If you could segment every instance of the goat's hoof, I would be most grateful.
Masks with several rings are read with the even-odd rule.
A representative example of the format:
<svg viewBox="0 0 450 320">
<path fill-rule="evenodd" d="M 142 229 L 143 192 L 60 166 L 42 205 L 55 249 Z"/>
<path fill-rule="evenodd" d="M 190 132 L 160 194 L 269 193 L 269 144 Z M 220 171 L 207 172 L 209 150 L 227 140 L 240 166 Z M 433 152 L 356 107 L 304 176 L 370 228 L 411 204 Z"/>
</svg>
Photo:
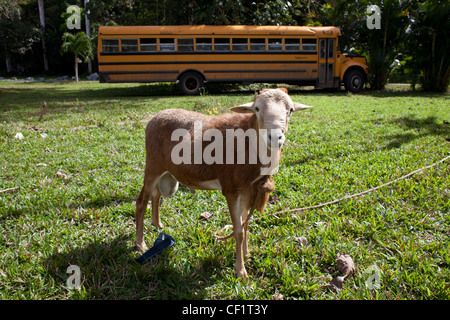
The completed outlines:
<svg viewBox="0 0 450 320">
<path fill-rule="evenodd" d="M 245 268 L 244 268 L 240 270 L 236 270 L 236 277 L 238 278 L 247 279 L 248 277 L 247 272 Z"/>
<path fill-rule="evenodd" d="M 137 248 L 140 252 L 144 252 L 148 250 L 148 248 L 145 243 L 146 242 L 142 242 L 140 243 L 137 242 L 135 243 Z"/>
<path fill-rule="evenodd" d="M 163 225 L 159 222 L 152 222 L 152 225 L 158 228 L 163 228 Z"/>
</svg>

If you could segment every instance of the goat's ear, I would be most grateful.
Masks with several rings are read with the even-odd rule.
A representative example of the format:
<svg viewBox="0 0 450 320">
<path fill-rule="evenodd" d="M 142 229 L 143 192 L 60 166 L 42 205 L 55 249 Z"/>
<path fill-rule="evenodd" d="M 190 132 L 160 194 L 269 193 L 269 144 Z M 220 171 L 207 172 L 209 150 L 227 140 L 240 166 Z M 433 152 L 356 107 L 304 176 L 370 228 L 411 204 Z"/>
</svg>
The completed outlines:
<svg viewBox="0 0 450 320">
<path fill-rule="evenodd" d="M 281 88 L 277 88 L 277 89 L 282 91 L 287 94 L 288 94 L 288 89 L 283 87 L 279 87 Z"/>
<path fill-rule="evenodd" d="M 239 106 L 233 107 L 230 108 L 231 111 L 239 113 L 254 113 L 253 102 L 251 102 Z"/>
<path fill-rule="evenodd" d="M 297 111 L 308 109 L 313 108 L 310 106 L 294 102 L 294 112 Z"/>
</svg>

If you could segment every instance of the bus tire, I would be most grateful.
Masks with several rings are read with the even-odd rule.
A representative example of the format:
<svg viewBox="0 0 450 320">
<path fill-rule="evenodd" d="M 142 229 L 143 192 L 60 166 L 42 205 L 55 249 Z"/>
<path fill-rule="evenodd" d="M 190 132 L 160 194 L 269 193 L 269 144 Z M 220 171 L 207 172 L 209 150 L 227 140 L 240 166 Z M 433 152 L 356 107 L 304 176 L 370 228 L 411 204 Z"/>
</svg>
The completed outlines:
<svg viewBox="0 0 450 320">
<path fill-rule="evenodd" d="M 202 76 L 199 73 L 195 72 L 188 72 L 184 74 L 180 78 L 179 82 L 180 86 L 180 89 L 183 94 L 190 95 L 196 95 L 200 93 L 200 89 L 203 87 L 204 83 Z"/>
<path fill-rule="evenodd" d="M 355 69 L 347 72 L 344 77 L 344 85 L 346 90 L 352 93 L 356 93 L 361 92 L 364 86 L 364 73 L 360 71 Z"/>
</svg>

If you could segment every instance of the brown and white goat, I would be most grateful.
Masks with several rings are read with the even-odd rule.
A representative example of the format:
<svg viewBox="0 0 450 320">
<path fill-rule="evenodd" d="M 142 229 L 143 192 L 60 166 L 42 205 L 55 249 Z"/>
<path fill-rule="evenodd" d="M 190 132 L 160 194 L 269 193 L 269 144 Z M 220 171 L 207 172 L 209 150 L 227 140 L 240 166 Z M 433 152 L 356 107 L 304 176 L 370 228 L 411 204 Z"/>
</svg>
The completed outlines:
<svg viewBox="0 0 450 320">
<path fill-rule="evenodd" d="M 221 190 L 226 199 L 230 213 L 236 242 L 236 263 L 235 268 L 237 277 L 248 277 L 243 258 L 248 254 L 247 227 L 245 223 L 251 209 L 262 211 L 269 197 L 269 192 L 273 190 L 273 182 L 270 177 L 270 172 L 264 172 L 268 165 L 260 160 L 261 150 L 271 155 L 272 167 L 277 166 L 281 156 L 281 148 L 284 143 L 290 117 L 293 112 L 309 108 L 308 106 L 293 102 L 285 89 L 265 89 L 252 102 L 230 109 L 236 113 L 217 116 L 208 116 L 195 112 L 178 109 L 167 109 L 156 114 L 149 122 L 146 128 L 146 161 L 144 185 L 136 203 L 136 244 L 139 250 L 147 250 L 143 237 L 143 218 L 149 199 L 152 203 L 152 224 L 157 227 L 162 227 L 159 214 L 160 196 L 172 196 L 178 188 L 178 182 L 192 189 L 211 190 Z M 226 141 L 232 143 L 232 155 L 223 142 L 229 132 L 239 132 L 244 135 L 244 144 L 238 145 L 238 134 Z M 245 139 L 245 132 L 256 131 L 259 149 L 251 145 L 251 138 Z M 207 148 L 216 161 L 198 161 Z M 180 151 L 180 138 L 187 143 L 189 148 Z M 185 161 L 174 160 L 174 155 L 180 156 L 175 150 L 184 153 L 182 157 Z M 258 157 L 252 163 L 251 158 L 258 149 Z M 226 161 L 217 157 L 226 154 Z M 174 132 L 181 132 L 186 134 L 180 134 L 174 138 Z M 215 144 L 215 151 L 211 151 L 211 144 Z M 242 152 L 246 158 L 243 162 Z M 205 142 L 212 141 L 210 145 Z M 222 142 L 220 147 L 218 142 Z"/>
</svg>

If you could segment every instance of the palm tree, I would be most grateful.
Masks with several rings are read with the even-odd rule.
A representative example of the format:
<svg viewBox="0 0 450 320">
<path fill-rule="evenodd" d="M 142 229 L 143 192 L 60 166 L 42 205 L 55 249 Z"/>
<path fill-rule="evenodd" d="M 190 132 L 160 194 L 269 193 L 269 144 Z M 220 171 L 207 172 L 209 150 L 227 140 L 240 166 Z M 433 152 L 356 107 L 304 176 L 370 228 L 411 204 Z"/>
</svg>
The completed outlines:
<svg viewBox="0 0 450 320">
<path fill-rule="evenodd" d="M 74 67 L 75 65 L 75 78 L 78 83 L 78 63 L 81 62 L 80 58 L 86 62 L 89 58 L 93 58 L 93 50 L 91 42 L 84 32 L 78 32 L 74 34 L 67 32 L 65 32 L 62 37 L 63 42 L 61 46 L 61 54 L 69 52 L 74 54 L 75 62 Z"/>
<path fill-rule="evenodd" d="M 44 70 L 48 72 L 49 70 L 47 55 L 47 47 L 45 37 L 45 19 L 44 4 L 43 0 L 38 0 L 39 16 L 41 28 L 41 35 L 43 52 L 43 56 Z"/>
</svg>

